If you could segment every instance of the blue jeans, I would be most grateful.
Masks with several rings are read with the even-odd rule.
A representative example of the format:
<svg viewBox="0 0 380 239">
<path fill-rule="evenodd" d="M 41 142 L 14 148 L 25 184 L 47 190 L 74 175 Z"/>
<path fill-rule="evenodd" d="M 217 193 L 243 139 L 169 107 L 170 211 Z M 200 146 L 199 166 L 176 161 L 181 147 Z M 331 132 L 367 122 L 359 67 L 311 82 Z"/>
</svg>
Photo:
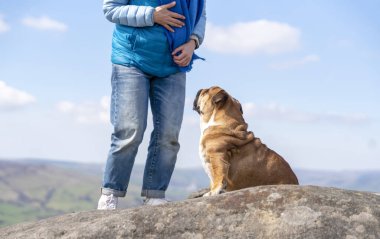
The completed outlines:
<svg viewBox="0 0 380 239">
<path fill-rule="evenodd" d="M 178 140 L 183 117 L 185 97 L 186 73 L 178 73 L 162 78 L 155 77 L 147 74 L 134 67 L 128 67 L 114 64 L 112 72 L 111 122 L 114 127 L 111 140 L 111 145 L 104 173 L 102 193 L 108 195 L 113 194 L 118 197 L 125 197 L 132 169 L 139 146 L 142 141 L 144 132 L 147 124 L 148 102 L 150 99 L 154 128 L 151 134 L 143 180 L 142 196 L 153 198 L 164 198 L 166 190 L 170 181 L 175 165 L 180 146 Z"/>
</svg>

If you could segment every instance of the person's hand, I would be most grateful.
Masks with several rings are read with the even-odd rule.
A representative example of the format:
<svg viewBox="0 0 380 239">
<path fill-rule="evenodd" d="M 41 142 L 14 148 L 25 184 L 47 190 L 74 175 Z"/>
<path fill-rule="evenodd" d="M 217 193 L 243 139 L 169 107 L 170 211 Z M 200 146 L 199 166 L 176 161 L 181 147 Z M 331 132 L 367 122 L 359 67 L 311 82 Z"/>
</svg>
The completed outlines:
<svg viewBox="0 0 380 239">
<path fill-rule="evenodd" d="M 174 12 L 168 10 L 176 5 L 176 4 L 175 0 L 174 2 L 156 7 L 153 16 L 154 22 L 161 25 L 171 32 L 175 32 L 174 31 L 172 27 L 181 27 L 185 25 L 185 23 L 177 19 L 185 19 L 185 17 L 184 16 Z"/>
<path fill-rule="evenodd" d="M 196 45 L 194 40 L 189 40 L 188 42 L 184 44 L 177 48 L 172 52 L 173 60 L 178 66 L 183 67 L 188 66 L 192 58 Z"/>
</svg>

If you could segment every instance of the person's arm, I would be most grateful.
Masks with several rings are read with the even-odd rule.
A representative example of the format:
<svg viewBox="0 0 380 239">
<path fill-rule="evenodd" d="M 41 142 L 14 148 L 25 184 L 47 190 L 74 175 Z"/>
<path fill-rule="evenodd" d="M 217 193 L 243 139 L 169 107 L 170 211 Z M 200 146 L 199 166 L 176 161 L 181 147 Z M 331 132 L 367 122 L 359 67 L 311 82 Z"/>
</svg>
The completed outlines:
<svg viewBox="0 0 380 239">
<path fill-rule="evenodd" d="M 154 26 L 154 16 L 155 8 L 148 6 L 141 6 L 129 5 L 129 0 L 103 0 L 103 11 L 106 18 L 110 21 L 117 24 L 125 25 L 133 27 L 139 27 Z"/>
<path fill-rule="evenodd" d="M 196 44 L 196 48 L 198 48 L 203 42 L 205 34 L 206 22 L 206 0 L 204 0 L 204 7 L 202 13 L 202 15 L 199 20 L 196 26 L 195 27 L 193 32 L 190 38 L 194 40 Z"/>
<path fill-rule="evenodd" d="M 162 5 L 155 8 L 148 6 L 143 6 L 129 5 L 129 0 L 104 0 L 103 5 L 103 10 L 105 15 L 108 20 L 114 23 L 134 27 L 143 27 L 152 26 L 156 23 L 161 25 L 173 33 L 174 31 L 172 27 L 181 27 L 185 24 L 180 20 L 184 20 L 184 16 L 171 11 L 169 9 L 175 6 L 176 2 L 172 2 L 168 4 Z"/>
</svg>

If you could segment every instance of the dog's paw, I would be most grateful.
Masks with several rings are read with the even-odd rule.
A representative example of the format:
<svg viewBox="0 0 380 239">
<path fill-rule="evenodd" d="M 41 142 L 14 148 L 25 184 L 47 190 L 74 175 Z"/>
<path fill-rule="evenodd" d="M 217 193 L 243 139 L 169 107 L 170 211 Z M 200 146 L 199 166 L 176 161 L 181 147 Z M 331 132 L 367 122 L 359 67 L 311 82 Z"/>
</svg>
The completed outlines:
<svg viewBox="0 0 380 239">
<path fill-rule="evenodd" d="M 204 194 L 203 197 L 214 196 L 224 193 L 226 191 L 221 187 L 216 188 L 218 189 L 212 190 L 209 192 Z"/>
<path fill-rule="evenodd" d="M 210 192 L 203 194 L 202 198 L 203 197 L 207 197 L 212 196 L 211 194 L 211 190 Z"/>
<path fill-rule="evenodd" d="M 220 194 L 219 192 L 215 192 L 211 191 L 207 193 L 202 196 L 205 197 L 214 196 Z"/>
<path fill-rule="evenodd" d="M 190 194 L 188 197 L 188 199 L 191 199 L 203 197 L 204 194 L 210 191 L 210 189 L 209 188 L 205 188 L 200 190 L 199 190 Z"/>
</svg>

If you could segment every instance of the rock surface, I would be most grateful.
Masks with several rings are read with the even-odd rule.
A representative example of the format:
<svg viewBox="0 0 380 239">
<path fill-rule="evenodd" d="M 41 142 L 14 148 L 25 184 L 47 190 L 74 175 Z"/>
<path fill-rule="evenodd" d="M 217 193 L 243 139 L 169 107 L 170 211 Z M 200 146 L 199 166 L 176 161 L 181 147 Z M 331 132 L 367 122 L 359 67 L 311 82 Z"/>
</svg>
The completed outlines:
<svg viewBox="0 0 380 239">
<path fill-rule="evenodd" d="M 0 238 L 144 238 L 187 238 L 191 239 L 212 238 L 293 238 L 332 238 L 336 239 L 373 238 L 380 238 L 380 196 L 369 193 L 311 186 L 263 186 L 227 193 L 214 197 L 193 199 L 159 206 L 148 206 L 116 211 L 95 211 L 74 213 L 33 223 L 22 224 L 0 229 Z"/>
</svg>

